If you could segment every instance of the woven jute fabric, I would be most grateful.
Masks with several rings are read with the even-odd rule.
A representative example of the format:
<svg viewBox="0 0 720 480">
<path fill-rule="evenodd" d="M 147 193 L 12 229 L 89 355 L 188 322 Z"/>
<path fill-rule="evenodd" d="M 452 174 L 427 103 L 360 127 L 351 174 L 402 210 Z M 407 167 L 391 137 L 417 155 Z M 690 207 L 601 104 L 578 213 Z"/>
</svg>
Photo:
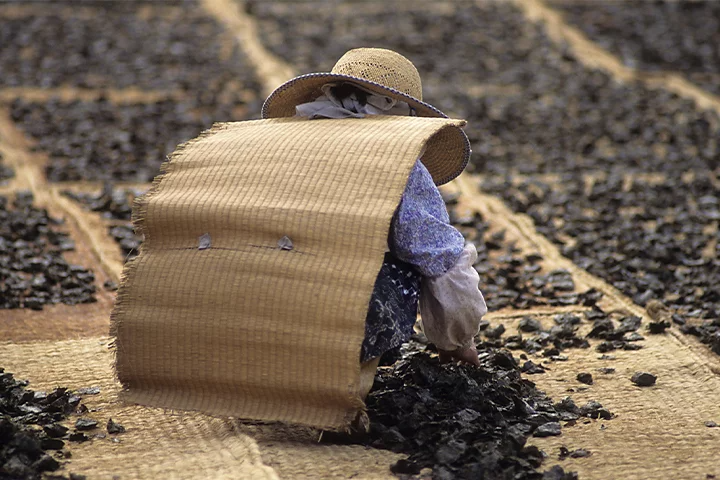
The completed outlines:
<svg viewBox="0 0 720 480">
<path fill-rule="evenodd" d="M 435 117 L 448 118 L 445 114 L 436 108 L 422 101 L 422 86 L 418 71 L 407 58 L 391 50 L 374 48 L 357 48 L 349 51 L 339 59 L 331 72 L 306 74 L 294 78 L 277 87 L 267 98 L 262 109 L 262 118 L 279 118 L 294 117 L 296 113 L 296 106 L 314 100 L 323 93 L 322 88 L 325 84 L 351 83 L 373 93 L 407 103 L 419 117 Z M 470 156 L 470 141 L 461 129 L 447 129 L 443 131 L 444 138 L 432 142 L 437 147 L 424 154 L 424 163 L 430 172 L 436 185 L 442 185 L 457 177 L 467 166 Z"/>
<path fill-rule="evenodd" d="M 567 470 L 577 471 L 581 479 L 622 479 L 635 480 L 658 479 L 703 479 L 720 476 L 718 453 L 720 446 L 720 428 L 708 428 L 704 422 L 713 421 L 720 423 L 720 406 L 717 400 L 720 389 L 720 376 L 712 371 L 719 359 L 704 346 L 696 344 L 697 350 L 682 342 L 689 340 L 682 334 L 646 335 L 642 350 L 636 351 L 612 351 L 613 360 L 603 359 L 594 348 L 572 350 L 567 361 L 541 375 L 534 375 L 532 379 L 557 402 L 568 394 L 579 406 L 595 399 L 617 416 L 611 420 L 585 420 L 563 428 L 561 437 L 531 438 L 529 443 L 539 447 L 550 455 L 544 468 L 557 463 Z M 629 379 L 637 371 L 651 372 L 658 376 L 656 386 L 644 388 L 636 386 Z M 592 453 L 590 457 L 558 460 L 557 454 L 561 446 L 586 449 Z M 592 372 L 594 384 L 589 386 L 576 381 L 578 372 Z M 538 317 L 548 329 L 555 323 L 552 316 Z M 614 367 L 616 372 L 609 374 L 599 373 L 600 368 Z M 591 328 L 590 324 L 581 326 L 580 334 L 586 334 Z M 507 329 L 514 331 L 517 323 L 506 322 Z"/>
<path fill-rule="evenodd" d="M 221 124 L 175 151 L 149 193 L 141 198 L 134 212 L 136 226 L 145 239 L 139 256 L 127 264 L 112 318 L 112 334 L 116 337 L 117 355 L 116 370 L 129 402 L 262 420 L 278 420 L 331 429 L 345 428 L 363 408 L 359 357 L 369 299 L 386 250 L 390 221 L 402 195 L 410 171 L 421 151 L 441 148 L 448 130 L 459 130 L 464 121 L 435 118 L 375 117 L 362 119 L 325 120 L 277 119 Z M 282 238 L 286 246 L 292 243 L 292 249 L 278 248 Z"/>
<path fill-rule="evenodd" d="M 68 461 L 62 461 L 64 474 L 72 473 L 85 475 L 93 479 L 259 479 L 273 480 L 279 477 L 272 468 L 263 464 L 258 444 L 249 436 L 239 431 L 235 422 L 229 419 L 215 418 L 198 413 L 173 412 L 162 409 L 128 405 L 118 401 L 119 386 L 111 368 L 113 355 L 108 346 L 110 339 L 106 338 L 16 344 L 0 343 L 0 361 L 5 370 L 15 374 L 16 378 L 30 380 L 30 388 L 39 391 L 49 391 L 60 386 L 76 391 L 83 387 L 99 387 L 99 395 L 82 395 L 82 402 L 90 410 L 82 415 L 98 421 L 99 428 L 85 432 L 92 440 L 85 442 L 66 442 L 65 447 L 72 455 Z M 117 435 L 107 435 L 104 426 L 109 418 L 124 426 L 127 432 Z M 70 428 L 77 417 L 72 416 L 62 423 Z"/>
<path fill-rule="evenodd" d="M 393 51 L 380 48 L 357 48 L 344 54 L 329 73 L 310 73 L 289 80 L 274 90 L 263 104 L 262 118 L 282 118 L 295 116 L 295 106 L 312 101 L 323 94 L 322 87 L 327 84 L 349 82 L 376 94 L 393 98 L 406 103 L 421 117 L 435 117 L 448 118 L 440 110 L 422 101 L 422 84 L 417 70 L 410 60 Z M 433 142 L 434 148 L 423 155 L 423 162 L 430 172 L 436 185 L 442 185 L 457 177 L 466 167 L 470 158 L 470 140 L 461 129 L 446 129 L 442 132 L 443 138 L 438 138 Z"/>
</svg>

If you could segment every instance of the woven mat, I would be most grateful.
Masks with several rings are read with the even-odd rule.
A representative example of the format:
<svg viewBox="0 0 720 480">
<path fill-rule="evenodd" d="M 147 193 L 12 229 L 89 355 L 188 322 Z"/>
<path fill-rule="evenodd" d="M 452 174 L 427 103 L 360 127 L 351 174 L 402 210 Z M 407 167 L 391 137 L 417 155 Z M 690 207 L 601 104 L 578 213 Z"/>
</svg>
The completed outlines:
<svg viewBox="0 0 720 480">
<path fill-rule="evenodd" d="M 263 420 L 278 420 L 330 429 L 345 429 L 364 408 L 359 359 L 369 301 L 385 253 L 391 218 L 398 205 L 409 174 L 424 147 L 426 156 L 453 144 L 453 135 L 465 122 L 451 119 L 383 116 L 364 119 L 322 120 L 279 119 L 221 124 L 177 149 L 150 191 L 138 202 L 133 215 L 145 239 L 139 257 L 127 263 L 113 316 L 112 332 L 117 338 L 117 369 L 128 402 Z M 290 238 L 292 249 L 278 249 L 278 241 Z"/>
<path fill-rule="evenodd" d="M 29 379 L 33 390 L 48 390 L 62 385 L 73 389 L 91 386 L 100 386 L 101 394 L 84 396 L 83 402 L 92 410 L 86 415 L 99 421 L 102 426 L 111 418 L 127 428 L 127 432 L 117 436 L 119 443 L 113 443 L 110 438 L 96 439 L 83 443 L 66 442 L 73 456 L 68 467 L 69 472 L 84 474 L 93 479 L 114 478 L 213 478 L 273 479 L 278 477 L 272 468 L 263 465 L 257 445 L 251 438 L 237 431 L 233 422 L 197 414 L 174 414 L 166 410 L 124 405 L 117 401 L 119 386 L 112 374 L 112 355 L 107 346 L 109 339 L 95 338 L 83 340 L 24 344 L 0 344 L 0 360 L 5 369 L 22 379 Z M 66 425 L 74 423 L 76 417 L 71 417 Z"/>
<path fill-rule="evenodd" d="M 90 409 L 100 409 L 87 415 L 103 423 L 110 417 L 127 428 L 127 432 L 118 436 L 120 443 L 112 443 L 109 438 L 97 439 L 81 444 L 70 442 L 66 444 L 73 455 L 64 472 L 87 474 L 90 479 L 128 478 L 147 479 L 171 478 L 186 479 L 208 478 L 269 479 L 279 478 L 294 479 L 393 479 L 388 467 L 401 457 L 390 452 L 351 445 L 318 444 L 318 430 L 284 425 L 240 424 L 233 420 L 198 414 L 127 405 L 118 401 L 119 386 L 112 372 L 113 355 L 107 345 L 110 339 L 103 337 L 69 341 L 16 344 L 0 343 L 0 364 L 21 379 L 29 379 L 33 390 L 49 390 L 58 386 L 65 386 L 76 389 L 91 386 L 101 387 L 101 394 L 84 396 L 83 401 Z M 65 424 L 71 427 L 77 417 L 71 417 Z"/>
<path fill-rule="evenodd" d="M 112 376 L 112 355 L 107 346 L 108 338 L 93 338 L 84 340 L 0 345 L 0 358 L 7 370 L 31 381 L 33 390 L 48 390 L 60 385 L 75 388 L 99 385 L 102 393 L 85 397 L 83 402 L 92 409 L 100 409 L 88 415 L 103 423 L 110 417 L 127 427 L 129 432 L 118 436 L 122 443 L 114 444 L 107 438 L 80 444 L 68 443 L 73 456 L 67 470 L 97 478 L 210 478 L 392 478 L 387 467 L 399 457 L 392 453 L 352 446 L 318 444 L 316 430 L 280 425 L 247 424 L 191 413 L 179 413 L 153 408 L 127 406 L 117 401 L 118 384 Z M 530 440 L 551 455 L 544 468 L 556 463 L 579 472 L 582 479 L 704 479 L 707 474 L 720 475 L 716 454 L 720 446 L 720 428 L 708 428 L 703 423 L 708 420 L 720 421 L 720 406 L 716 400 L 720 387 L 720 378 L 708 368 L 708 362 L 673 335 L 646 336 L 645 349 L 633 352 L 612 352 L 616 360 L 600 360 L 596 350 L 570 350 L 568 362 L 557 362 L 548 373 L 528 377 L 556 400 L 569 395 L 580 404 L 592 399 L 599 401 L 618 416 L 610 421 L 600 420 L 565 428 L 562 436 Z M 656 386 L 649 388 L 634 387 L 628 378 L 639 369 L 659 375 Z M 570 448 L 586 448 L 593 453 L 589 458 L 557 460 L 558 449 L 562 444 Z M 575 375 L 581 372 L 591 372 L 596 382 L 589 387 L 576 381 Z M 501 321 L 513 332 L 517 320 L 493 315 L 492 322 Z M 615 367 L 616 373 L 605 376 L 596 370 L 601 367 Z M 551 315 L 542 320 L 551 322 Z"/>
<path fill-rule="evenodd" d="M 568 362 L 555 362 L 547 373 L 527 377 L 556 401 L 570 395 L 579 405 L 591 400 L 597 400 L 618 416 L 610 421 L 596 421 L 565 428 L 561 436 L 530 440 L 551 455 L 545 465 L 560 464 L 566 469 L 578 471 L 581 479 L 704 479 L 707 473 L 720 476 L 720 464 L 717 453 L 720 448 L 720 428 L 707 428 L 704 423 L 710 420 L 720 423 L 720 358 L 693 338 L 672 330 L 663 335 L 648 335 L 643 327 L 640 332 L 646 339 L 640 351 L 609 351 L 617 360 L 599 360 L 600 354 L 593 348 L 567 350 Z M 478 178 L 465 174 L 451 186 L 463 195 L 460 202 L 482 213 L 484 217 L 492 220 L 493 227 L 506 231 L 506 242 L 514 241 L 527 253 L 540 253 L 544 259 L 544 270 L 561 268 L 570 271 L 579 291 L 594 287 L 603 292 L 602 307 L 607 311 L 618 311 L 643 317 L 644 325 L 649 321 L 644 310 L 607 283 L 579 268 L 560 254 L 557 247 L 537 232 L 529 216 L 514 213 L 497 198 L 479 193 L 475 185 L 480 183 Z M 508 336 L 515 333 L 520 313 L 540 315 L 547 327 L 551 326 L 553 313 L 562 313 L 562 308 L 536 308 L 526 312 L 515 312 L 510 315 L 491 313 L 487 319 L 505 324 Z M 659 376 L 656 386 L 648 388 L 635 387 L 629 379 L 637 371 L 647 371 Z M 588 458 L 558 460 L 559 448 L 562 444 L 572 449 L 585 448 L 594 453 Z M 575 375 L 582 372 L 592 373 L 596 383 L 589 387 L 578 382 Z M 617 372 L 608 376 L 597 371 L 602 367 L 615 367 Z"/>
<path fill-rule="evenodd" d="M 720 428 L 708 428 L 704 422 L 712 420 L 720 424 L 720 377 L 711 370 L 718 362 L 703 345 L 696 350 L 672 334 L 650 335 L 643 330 L 644 348 L 637 351 L 613 351 L 607 353 L 617 358 L 603 361 L 595 349 L 574 349 L 563 352 L 570 358 L 564 362 L 555 362 L 545 374 L 526 376 L 556 401 L 568 395 L 580 406 L 594 399 L 618 416 L 610 420 L 589 420 L 564 428 L 560 437 L 532 438 L 529 443 L 537 445 L 550 456 L 543 469 L 557 463 L 567 470 L 577 471 L 582 479 L 705 479 L 707 474 L 720 475 L 718 451 L 720 447 Z M 659 376 L 654 387 L 637 387 L 629 380 L 636 371 L 646 371 Z M 558 460 L 559 447 L 564 445 L 570 449 L 585 448 L 593 453 L 589 458 Z M 576 375 L 582 372 L 592 373 L 594 385 L 584 385 L 576 380 Z M 509 332 L 515 332 L 517 320 L 504 319 Z M 615 367 L 616 373 L 604 374 L 597 370 L 602 367 Z M 546 327 L 553 325 L 552 315 L 541 318 Z M 587 334 L 588 325 L 580 331 Z"/>
</svg>

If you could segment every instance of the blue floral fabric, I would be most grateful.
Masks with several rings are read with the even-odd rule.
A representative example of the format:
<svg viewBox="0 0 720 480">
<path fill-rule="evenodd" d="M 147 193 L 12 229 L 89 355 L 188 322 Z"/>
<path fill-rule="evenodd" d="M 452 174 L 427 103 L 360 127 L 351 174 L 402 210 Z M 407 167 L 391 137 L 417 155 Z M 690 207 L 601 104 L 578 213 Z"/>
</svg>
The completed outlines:
<svg viewBox="0 0 720 480">
<path fill-rule="evenodd" d="M 395 348 L 408 341 L 413 332 L 413 328 L 416 321 L 421 277 L 415 268 L 411 265 L 398 259 L 390 253 L 386 253 L 383 265 L 377 278 L 369 306 L 365 327 L 365 336 L 361 350 L 361 361 L 367 361 Z"/>
<path fill-rule="evenodd" d="M 400 204 L 392 222 L 389 240 L 390 253 L 386 254 L 384 263 L 377 278 L 366 318 L 365 337 L 361 351 L 361 361 L 366 361 L 379 356 L 409 340 L 416 320 L 421 276 L 432 277 L 442 275 L 454 265 L 462 253 L 465 239 L 449 222 L 449 217 L 444 202 L 426 167 L 418 160 L 412 170 Z"/>
<path fill-rule="evenodd" d="M 391 225 L 389 246 L 392 253 L 400 259 L 415 266 L 423 276 L 434 277 L 444 274 L 456 263 L 464 248 L 464 236 L 449 223 L 449 216 L 443 200 L 428 171 L 421 161 L 417 161 L 411 173 L 400 204 Z"/>
<path fill-rule="evenodd" d="M 410 339 L 417 314 L 419 290 L 422 276 L 435 277 L 442 275 L 455 265 L 463 252 L 464 240 L 462 234 L 449 224 L 449 217 L 443 200 L 427 168 L 418 160 L 412 169 L 399 206 L 392 220 L 388 243 L 390 251 L 376 280 L 366 319 L 366 333 L 361 352 L 361 362 L 380 356 Z M 382 112 L 378 112 L 375 106 L 383 102 L 382 98 L 365 106 L 353 99 L 336 98 L 331 88 L 323 88 L 324 96 L 308 103 L 296 107 L 297 115 L 311 119 L 359 117 L 381 113 L 389 114 L 391 109 L 381 108 Z"/>
</svg>

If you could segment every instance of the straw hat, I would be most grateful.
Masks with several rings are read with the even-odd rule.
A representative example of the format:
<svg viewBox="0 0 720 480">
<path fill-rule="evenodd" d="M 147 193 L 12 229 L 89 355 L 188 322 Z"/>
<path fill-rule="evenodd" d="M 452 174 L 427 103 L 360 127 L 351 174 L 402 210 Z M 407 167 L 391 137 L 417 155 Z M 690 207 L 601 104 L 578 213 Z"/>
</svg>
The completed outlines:
<svg viewBox="0 0 720 480">
<path fill-rule="evenodd" d="M 295 107 L 300 104 L 313 101 L 322 94 L 321 87 L 327 83 L 344 82 L 356 84 L 365 90 L 406 102 L 421 117 L 432 117 L 449 118 L 442 111 L 422 101 L 422 88 L 420 76 L 414 65 L 405 57 L 391 50 L 372 48 L 357 48 L 349 51 L 341 57 L 329 73 L 312 73 L 296 77 L 281 85 L 269 95 L 262 108 L 262 118 L 295 117 Z M 450 129 L 445 134 L 442 143 L 443 148 L 429 148 L 421 159 L 428 169 L 437 185 L 446 183 L 458 176 L 467 165 L 470 155 L 470 143 L 465 133 L 459 129 Z"/>
</svg>

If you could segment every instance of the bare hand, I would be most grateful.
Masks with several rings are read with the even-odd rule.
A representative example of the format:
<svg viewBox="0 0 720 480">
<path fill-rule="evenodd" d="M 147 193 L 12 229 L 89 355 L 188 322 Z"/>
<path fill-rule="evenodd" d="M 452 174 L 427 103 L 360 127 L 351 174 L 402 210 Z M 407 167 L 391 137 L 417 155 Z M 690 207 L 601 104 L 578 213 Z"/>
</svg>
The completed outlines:
<svg viewBox="0 0 720 480">
<path fill-rule="evenodd" d="M 452 361 L 457 361 L 478 367 L 480 366 L 480 363 L 475 345 L 473 344 L 469 347 L 452 351 L 449 351 L 438 349 L 441 364 L 448 363 Z"/>
</svg>

